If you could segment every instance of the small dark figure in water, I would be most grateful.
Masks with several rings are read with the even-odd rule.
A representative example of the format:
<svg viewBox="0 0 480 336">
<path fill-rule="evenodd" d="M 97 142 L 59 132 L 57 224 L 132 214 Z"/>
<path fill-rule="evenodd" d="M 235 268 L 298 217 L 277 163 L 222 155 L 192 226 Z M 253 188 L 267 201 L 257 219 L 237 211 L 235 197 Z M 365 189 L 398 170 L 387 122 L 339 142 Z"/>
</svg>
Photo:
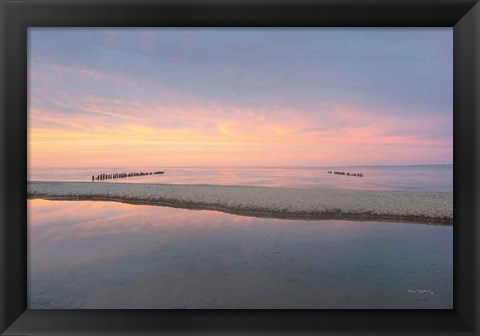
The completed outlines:
<svg viewBox="0 0 480 336">
<path fill-rule="evenodd" d="M 92 176 L 92 182 L 94 182 L 94 176 Z"/>
</svg>

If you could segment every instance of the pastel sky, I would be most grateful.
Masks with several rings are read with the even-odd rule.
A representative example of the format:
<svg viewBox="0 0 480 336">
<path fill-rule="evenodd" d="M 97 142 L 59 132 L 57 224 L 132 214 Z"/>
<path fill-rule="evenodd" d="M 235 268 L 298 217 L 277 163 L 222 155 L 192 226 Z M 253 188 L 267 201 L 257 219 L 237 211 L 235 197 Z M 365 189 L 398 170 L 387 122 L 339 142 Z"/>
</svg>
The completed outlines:
<svg viewBox="0 0 480 336">
<path fill-rule="evenodd" d="M 141 29 L 96 29 L 30 28 L 29 36 L 29 165 L 33 167 L 252 166 L 305 166 L 452 163 L 453 93 L 453 41 L 451 28 L 340 29 L 336 28 L 282 29 L 224 28 L 178 29 L 169 28 Z"/>
</svg>

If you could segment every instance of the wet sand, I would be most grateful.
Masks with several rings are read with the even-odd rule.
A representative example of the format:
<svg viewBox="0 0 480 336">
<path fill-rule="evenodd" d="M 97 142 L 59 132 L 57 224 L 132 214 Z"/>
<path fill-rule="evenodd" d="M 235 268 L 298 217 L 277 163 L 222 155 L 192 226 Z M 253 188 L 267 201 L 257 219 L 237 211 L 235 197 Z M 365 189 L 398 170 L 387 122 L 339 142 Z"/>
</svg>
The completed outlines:
<svg viewBox="0 0 480 336">
<path fill-rule="evenodd" d="M 331 219 L 406 222 L 453 225 L 453 192 L 423 192 L 323 189 L 307 189 L 231 186 L 145 184 L 70 182 L 28 182 L 28 195 L 29 199 L 115 201 L 134 204 L 144 204 L 184 208 L 214 210 L 240 215 L 273 218 L 302 219 Z"/>
</svg>

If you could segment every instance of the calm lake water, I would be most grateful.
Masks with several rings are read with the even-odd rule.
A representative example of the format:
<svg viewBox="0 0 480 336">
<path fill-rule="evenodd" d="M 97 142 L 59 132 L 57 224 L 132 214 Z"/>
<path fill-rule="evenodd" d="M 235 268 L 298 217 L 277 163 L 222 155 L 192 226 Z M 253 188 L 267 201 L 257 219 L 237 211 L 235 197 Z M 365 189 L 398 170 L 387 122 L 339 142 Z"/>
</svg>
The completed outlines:
<svg viewBox="0 0 480 336">
<path fill-rule="evenodd" d="M 28 306 L 32 309 L 61 308 L 292 308 L 426 308 L 452 309 L 453 299 L 453 270 L 452 227 L 401 223 L 287 220 L 245 217 L 217 212 L 134 205 L 110 202 L 29 200 L 29 269 Z"/>
<path fill-rule="evenodd" d="M 453 192 L 453 165 L 416 165 L 414 166 L 380 166 L 293 168 L 163 168 L 159 167 L 129 168 L 42 168 L 31 169 L 28 177 L 30 181 L 91 181 L 91 176 L 106 173 L 165 171 L 165 175 L 153 175 L 106 181 L 110 183 L 120 182 L 125 183 L 196 184 L 217 185 L 230 185 L 280 187 L 311 188 L 322 187 L 352 189 L 381 190 L 428 191 Z M 364 174 L 363 178 L 357 177 L 328 174 L 328 170 L 335 170 L 355 173 L 360 172 Z"/>
</svg>

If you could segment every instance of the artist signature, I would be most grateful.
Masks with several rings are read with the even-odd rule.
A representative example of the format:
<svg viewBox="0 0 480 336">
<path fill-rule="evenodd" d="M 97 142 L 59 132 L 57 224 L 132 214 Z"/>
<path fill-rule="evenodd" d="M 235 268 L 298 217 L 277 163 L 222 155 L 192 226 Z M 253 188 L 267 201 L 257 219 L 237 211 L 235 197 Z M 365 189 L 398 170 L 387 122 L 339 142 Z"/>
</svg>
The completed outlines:
<svg viewBox="0 0 480 336">
<path fill-rule="evenodd" d="M 428 289 L 407 289 L 408 293 L 423 295 L 427 294 L 434 295 L 434 292 L 432 290 Z"/>
</svg>

